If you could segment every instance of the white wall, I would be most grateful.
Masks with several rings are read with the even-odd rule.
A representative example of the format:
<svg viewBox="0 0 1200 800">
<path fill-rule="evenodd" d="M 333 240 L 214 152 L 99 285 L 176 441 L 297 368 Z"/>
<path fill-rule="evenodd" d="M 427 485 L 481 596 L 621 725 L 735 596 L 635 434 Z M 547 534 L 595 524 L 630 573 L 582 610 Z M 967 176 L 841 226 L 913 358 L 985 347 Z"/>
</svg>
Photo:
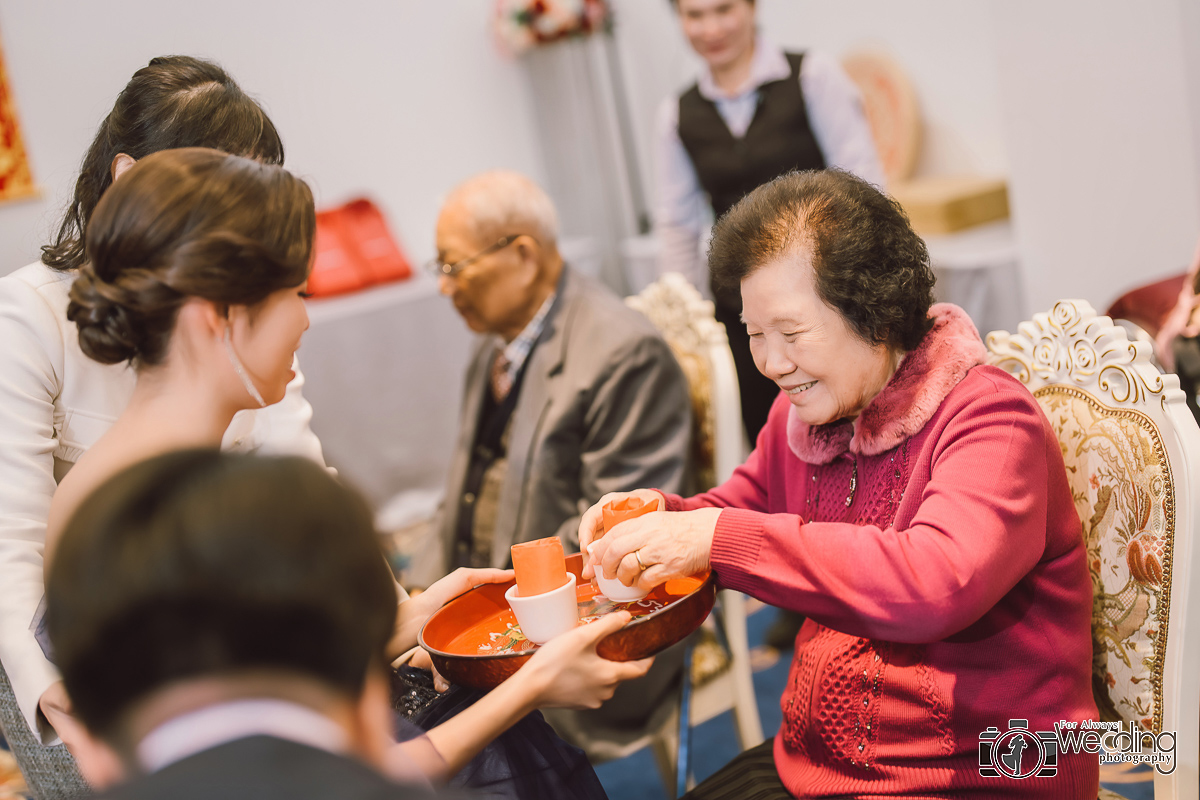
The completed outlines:
<svg viewBox="0 0 1200 800">
<path fill-rule="evenodd" d="M 1031 305 L 1040 311 L 1060 297 L 1081 296 L 1103 310 L 1123 289 L 1184 270 L 1200 229 L 1200 201 L 1193 114 L 1199 107 L 1184 43 L 1181 0 L 1151 0 L 1134 4 L 1119 0 L 998 0 L 994 3 L 1005 136 L 1009 155 L 1013 212 Z"/>
<path fill-rule="evenodd" d="M 817 0 L 800 3 L 776 0 L 762 3 L 761 16 L 763 28 L 786 47 L 818 48 L 840 55 L 864 47 L 886 50 L 907 70 L 916 88 L 924 125 L 923 149 L 917 166 L 918 174 L 1003 174 L 1008 163 L 999 127 L 1000 111 L 997 85 L 997 63 L 987 0 L 869 0 Z"/>
<path fill-rule="evenodd" d="M 285 140 L 288 167 L 311 181 L 320 206 L 338 203 L 364 190 L 380 203 L 410 256 L 421 261 L 433 255 L 433 228 L 439 197 L 456 182 L 484 168 L 505 166 L 544 180 L 522 67 L 497 51 L 490 29 L 492 0 L 444 0 L 440 2 L 373 0 L 262 2 L 212 1 L 201 5 L 163 0 L 109 0 L 99 3 L 58 0 L 0 0 L 0 27 L 10 79 L 36 181 L 47 191 L 41 200 L 0 206 L 0 275 L 34 260 L 65 205 L 81 158 L 97 126 L 132 73 L 156 54 L 183 53 L 214 58 L 265 105 Z"/>
<path fill-rule="evenodd" d="M 139 0 L 82 3 L 63 0 L 0 0 L 0 34 L 35 176 L 47 193 L 40 201 L 0 206 L 0 274 L 33 259 L 59 216 L 80 159 L 99 121 L 130 74 L 155 54 L 174 51 L 207 55 L 221 62 L 268 107 L 286 141 L 289 166 L 311 180 L 322 204 L 333 204 L 363 190 L 380 201 L 411 256 L 420 261 L 432 254 L 432 226 L 439 196 L 456 181 L 480 169 L 508 165 L 547 183 L 525 67 L 498 53 L 489 30 L 492 0 L 349 0 L 345 3 L 213 1 L 206 6 Z M 1007 173 L 1031 310 L 1065 294 L 1083 295 L 1102 308 L 1124 288 L 1183 268 L 1200 228 L 1200 65 L 1200 7 L 1191 0 L 905 0 L 758 0 L 762 29 L 783 46 L 842 53 L 863 45 L 882 46 L 911 72 L 927 127 L 920 173 Z M 613 0 L 643 172 L 650 172 L 650 129 L 660 99 L 690 81 L 696 67 L 666 0 Z"/>
</svg>

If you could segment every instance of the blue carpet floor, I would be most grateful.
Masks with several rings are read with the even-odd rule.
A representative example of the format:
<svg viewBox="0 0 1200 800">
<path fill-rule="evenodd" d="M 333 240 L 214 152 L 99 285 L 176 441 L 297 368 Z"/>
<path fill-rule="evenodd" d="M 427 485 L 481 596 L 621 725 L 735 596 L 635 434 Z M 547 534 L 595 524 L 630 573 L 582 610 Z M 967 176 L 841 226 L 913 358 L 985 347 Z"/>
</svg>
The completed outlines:
<svg viewBox="0 0 1200 800">
<path fill-rule="evenodd" d="M 600 765 L 595 769 L 611 800 L 667 800 L 655 763 L 649 749 L 644 749 L 624 759 Z M 713 774 L 738 754 L 739 750 L 735 724 L 731 712 L 727 712 L 693 729 L 692 736 L 692 768 L 698 783 Z M 772 737 L 781 725 L 782 713 L 778 702 L 786 685 L 789 661 L 781 657 L 774 665 L 754 674 L 754 685 L 764 732 L 767 737 Z M 764 608 L 749 615 L 747 622 L 751 648 L 761 644 L 776 612 L 770 608 Z"/>
<path fill-rule="evenodd" d="M 649 749 L 645 749 L 624 759 L 600 765 L 595 769 L 611 800 L 668 800 Z M 698 782 L 713 774 L 737 755 L 739 749 L 732 713 L 728 712 L 694 729 L 692 735 L 692 768 Z M 773 736 L 781 726 L 782 716 L 779 701 L 786 684 L 790 659 L 783 657 L 772 665 L 754 674 L 754 683 L 764 732 L 767 737 Z M 1129 800 L 1154 800 L 1150 765 L 1130 767 L 1102 765 L 1101 770 L 1102 785 Z M 777 611 L 766 606 L 748 616 L 749 641 L 752 648 L 760 645 Z"/>
</svg>

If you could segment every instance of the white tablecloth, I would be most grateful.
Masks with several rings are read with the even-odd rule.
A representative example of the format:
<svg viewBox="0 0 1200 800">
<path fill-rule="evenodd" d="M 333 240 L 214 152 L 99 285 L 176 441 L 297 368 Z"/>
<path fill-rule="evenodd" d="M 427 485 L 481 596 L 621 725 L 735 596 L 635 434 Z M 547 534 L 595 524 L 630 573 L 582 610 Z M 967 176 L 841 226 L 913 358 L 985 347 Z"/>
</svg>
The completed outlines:
<svg viewBox="0 0 1200 800">
<path fill-rule="evenodd" d="M 1029 316 L 1026 307 L 1017 248 L 1010 221 L 1006 220 L 972 228 L 952 234 L 925 237 L 932 265 L 938 282 L 935 291 L 937 299 L 961 306 L 974 321 L 982 337 L 992 330 L 1016 331 L 1018 324 Z"/>
<path fill-rule="evenodd" d="M 310 328 L 305 334 L 298 358 L 306 378 L 305 394 L 314 409 L 312 428 L 321 440 L 328 463 L 379 507 L 403 493 L 431 496 L 443 487 L 457 428 L 462 385 L 473 337 L 448 300 L 438 294 L 434 280 L 419 274 L 409 280 L 343 296 L 309 301 Z"/>
</svg>

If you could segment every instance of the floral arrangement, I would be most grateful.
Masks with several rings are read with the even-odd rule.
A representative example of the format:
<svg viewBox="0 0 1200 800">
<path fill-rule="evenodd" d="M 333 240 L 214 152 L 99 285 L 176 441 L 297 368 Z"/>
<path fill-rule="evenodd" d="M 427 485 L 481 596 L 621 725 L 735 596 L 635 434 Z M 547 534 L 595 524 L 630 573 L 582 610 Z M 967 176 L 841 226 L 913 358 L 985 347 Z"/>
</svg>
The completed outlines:
<svg viewBox="0 0 1200 800">
<path fill-rule="evenodd" d="M 605 27 L 610 21 L 610 12 L 606 0 L 496 0 L 495 32 L 505 48 L 518 56 L 536 46 L 552 43 L 568 37 L 588 35 Z"/>
</svg>

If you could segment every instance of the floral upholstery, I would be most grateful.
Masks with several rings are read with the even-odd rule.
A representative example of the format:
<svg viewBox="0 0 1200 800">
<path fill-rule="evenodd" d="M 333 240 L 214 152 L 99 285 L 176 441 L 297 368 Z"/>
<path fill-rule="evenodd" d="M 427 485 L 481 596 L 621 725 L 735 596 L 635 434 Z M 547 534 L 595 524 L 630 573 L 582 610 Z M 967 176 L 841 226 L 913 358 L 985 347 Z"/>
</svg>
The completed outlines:
<svg viewBox="0 0 1200 800">
<path fill-rule="evenodd" d="M 1169 566 L 1174 524 L 1174 490 L 1162 440 L 1150 419 L 1135 410 L 1107 408 L 1086 393 L 1072 387 L 1052 386 L 1036 390 L 1036 395 L 1059 438 L 1076 506 L 1081 519 L 1093 586 L 1094 681 L 1102 717 L 1135 720 L 1149 730 L 1161 730 L 1161 685 L 1170 581 Z"/>
<path fill-rule="evenodd" d="M 1063 300 L 1019 325 L 1018 332 L 993 331 L 986 336 L 990 363 L 1010 373 L 1036 396 L 1058 436 L 1081 523 L 1094 587 L 1095 692 L 1102 719 L 1131 721 L 1156 734 L 1172 732 L 1177 742 L 1177 767 L 1172 773 L 1153 772 L 1155 796 L 1200 800 L 1197 788 L 1200 688 L 1196 681 L 1196 660 L 1200 645 L 1200 591 L 1196 587 L 1200 556 L 1195 536 L 1200 532 L 1200 432 L 1175 375 L 1163 374 L 1152 362 L 1152 344 L 1098 313 L 1084 300 Z"/>
</svg>

